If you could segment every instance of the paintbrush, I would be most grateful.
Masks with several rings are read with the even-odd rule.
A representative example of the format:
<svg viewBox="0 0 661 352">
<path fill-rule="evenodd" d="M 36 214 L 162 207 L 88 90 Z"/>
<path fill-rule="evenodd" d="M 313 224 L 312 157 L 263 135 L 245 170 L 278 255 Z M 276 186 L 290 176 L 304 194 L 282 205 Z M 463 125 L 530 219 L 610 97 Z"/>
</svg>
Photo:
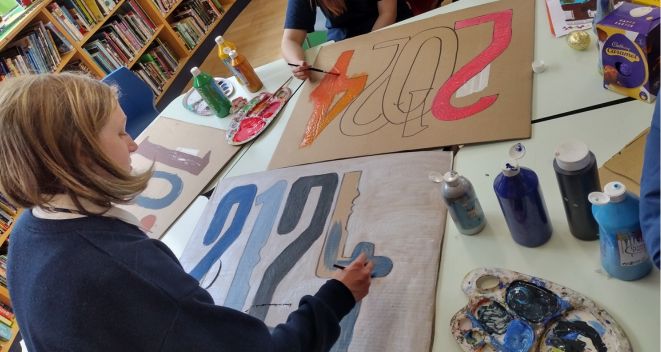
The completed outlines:
<svg viewBox="0 0 661 352">
<path fill-rule="evenodd" d="M 340 75 L 339 73 L 326 71 L 313 67 L 311 67 L 306 70 L 309 70 L 322 73 L 336 75 Z M 294 67 L 298 67 L 301 65 L 290 63 L 287 64 L 290 66 Z"/>
</svg>

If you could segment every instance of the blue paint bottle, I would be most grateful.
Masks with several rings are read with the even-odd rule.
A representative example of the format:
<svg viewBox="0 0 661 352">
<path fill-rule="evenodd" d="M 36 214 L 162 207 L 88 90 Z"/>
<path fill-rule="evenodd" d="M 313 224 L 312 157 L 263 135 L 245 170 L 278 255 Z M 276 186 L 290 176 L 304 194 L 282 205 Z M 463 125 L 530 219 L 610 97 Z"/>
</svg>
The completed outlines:
<svg viewBox="0 0 661 352">
<path fill-rule="evenodd" d="M 549 240 L 552 233 L 552 228 L 536 173 L 528 168 L 520 167 L 516 159 L 522 158 L 525 153 L 525 148 L 518 142 L 510 151 L 510 155 L 514 160 L 505 163 L 503 170 L 495 179 L 493 186 L 508 227 L 515 242 L 523 246 L 530 247 L 541 246 Z"/>
<path fill-rule="evenodd" d="M 621 182 L 610 182 L 605 186 L 604 193 L 598 192 L 592 192 L 588 197 L 592 205 L 592 210 L 594 217 L 599 225 L 601 261 L 603 268 L 612 276 L 618 279 L 628 281 L 640 279 L 648 274 L 652 268 L 652 263 L 648 255 L 642 236 L 639 219 L 639 199 L 634 195 L 626 191 L 626 187 Z"/>
</svg>

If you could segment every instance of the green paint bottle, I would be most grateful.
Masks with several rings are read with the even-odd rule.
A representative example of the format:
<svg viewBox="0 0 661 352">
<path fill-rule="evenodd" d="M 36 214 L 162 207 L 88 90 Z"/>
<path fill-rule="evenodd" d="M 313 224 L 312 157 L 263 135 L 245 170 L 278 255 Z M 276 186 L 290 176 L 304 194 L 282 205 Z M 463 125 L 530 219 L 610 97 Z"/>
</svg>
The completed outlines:
<svg viewBox="0 0 661 352">
<path fill-rule="evenodd" d="M 193 86 L 207 104 L 218 117 L 226 117 L 229 113 L 231 107 L 231 103 L 228 99 L 222 92 L 213 77 L 203 72 L 197 67 L 193 67 L 190 72 L 193 76 Z"/>
</svg>

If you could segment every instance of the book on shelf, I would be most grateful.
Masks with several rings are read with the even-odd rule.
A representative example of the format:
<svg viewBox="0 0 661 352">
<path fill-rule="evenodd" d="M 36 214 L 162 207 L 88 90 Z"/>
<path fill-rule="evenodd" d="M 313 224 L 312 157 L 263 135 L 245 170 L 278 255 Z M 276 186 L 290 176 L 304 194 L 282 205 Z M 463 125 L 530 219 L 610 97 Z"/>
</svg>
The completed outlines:
<svg viewBox="0 0 661 352">
<path fill-rule="evenodd" d="M 11 328 L 5 324 L 4 323 L 0 323 L 0 340 L 3 341 L 7 341 L 11 339 L 12 335 Z"/>
<path fill-rule="evenodd" d="M 63 71 L 68 71 L 81 72 L 98 79 L 96 75 L 83 61 L 78 59 L 79 60 L 74 60 L 68 63 L 63 69 Z"/>
<path fill-rule="evenodd" d="M 7 318 L 1 315 L 0 316 L 0 323 L 1 323 L 10 327 L 13 325 L 13 320 Z"/>
<path fill-rule="evenodd" d="M 10 307 L 4 304 L 0 303 L 0 315 L 10 320 L 13 320 L 15 317 L 15 315 Z"/>
</svg>

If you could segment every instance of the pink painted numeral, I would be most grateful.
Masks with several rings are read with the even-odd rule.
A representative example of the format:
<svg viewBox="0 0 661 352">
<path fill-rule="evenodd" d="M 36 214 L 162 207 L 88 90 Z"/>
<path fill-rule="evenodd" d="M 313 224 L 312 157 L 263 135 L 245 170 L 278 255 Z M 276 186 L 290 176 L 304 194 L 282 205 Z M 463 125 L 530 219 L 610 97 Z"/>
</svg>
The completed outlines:
<svg viewBox="0 0 661 352">
<path fill-rule="evenodd" d="M 451 104 L 451 99 L 455 92 L 474 76 L 479 73 L 488 65 L 504 52 L 510 44 L 512 35 L 512 10 L 510 9 L 501 12 L 489 14 L 461 21 L 455 22 L 455 29 L 460 29 L 471 26 L 479 25 L 489 22 L 493 22 L 493 35 L 491 44 L 483 52 L 478 55 L 449 78 L 438 91 L 434 99 L 432 106 L 432 114 L 438 119 L 444 121 L 453 121 L 463 119 L 478 113 L 486 109 L 494 103 L 498 99 L 498 94 L 482 97 L 478 101 L 471 105 L 463 107 L 456 107 Z"/>
</svg>

